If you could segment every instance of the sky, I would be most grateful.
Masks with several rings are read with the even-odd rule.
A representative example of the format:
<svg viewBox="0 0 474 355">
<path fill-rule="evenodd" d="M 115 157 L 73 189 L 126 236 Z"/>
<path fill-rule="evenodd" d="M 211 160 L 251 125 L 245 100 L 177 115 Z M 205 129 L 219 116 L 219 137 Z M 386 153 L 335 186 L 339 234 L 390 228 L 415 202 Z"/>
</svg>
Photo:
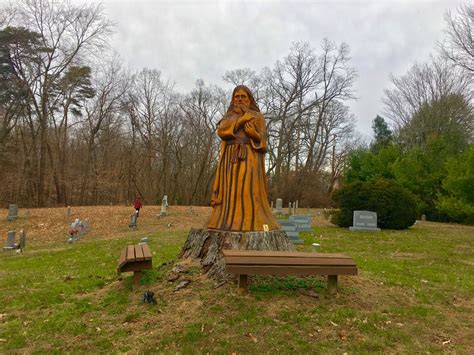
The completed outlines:
<svg viewBox="0 0 474 355">
<path fill-rule="evenodd" d="M 140 70 L 145 67 L 160 70 L 163 77 L 175 82 L 176 90 L 183 93 L 190 91 L 198 78 L 209 84 L 214 84 L 226 89 L 232 88 L 221 79 L 227 70 L 249 68 L 258 72 L 265 67 L 273 67 L 276 61 L 284 58 L 288 53 L 293 42 L 308 42 L 317 54 L 323 37 L 337 43 L 344 42 L 349 45 L 352 59 L 350 63 L 359 73 L 354 89 L 358 99 L 347 103 L 356 118 L 356 130 L 369 139 L 372 134 L 372 121 L 378 113 L 383 116 L 384 108 L 382 101 L 383 90 L 390 87 L 390 74 L 398 77 L 406 73 L 415 63 L 428 61 L 430 54 L 435 54 L 436 42 L 444 39 L 445 20 L 444 15 L 447 10 L 454 12 L 461 2 L 456 0 L 436 1 L 405 0 L 377 1 L 344 0 L 296 1 L 270 0 L 250 1 L 172 0 L 168 1 L 122 0 L 105 0 L 103 4 L 106 15 L 116 24 L 115 33 L 112 38 L 112 47 L 132 69 Z"/>
</svg>

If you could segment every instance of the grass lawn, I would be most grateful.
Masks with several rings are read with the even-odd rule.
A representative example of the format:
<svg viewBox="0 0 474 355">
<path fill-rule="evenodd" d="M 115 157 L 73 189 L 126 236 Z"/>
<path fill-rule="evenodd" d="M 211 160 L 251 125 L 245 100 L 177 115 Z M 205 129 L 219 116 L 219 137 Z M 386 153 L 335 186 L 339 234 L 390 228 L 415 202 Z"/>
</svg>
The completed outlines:
<svg viewBox="0 0 474 355">
<path fill-rule="evenodd" d="M 24 254 L 0 252 L 0 353 L 21 352 L 76 352 L 239 353 L 355 353 L 378 352 L 401 353 L 440 352 L 473 353 L 474 347 L 474 227 L 426 222 L 418 224 L 405 231 L 355 232 L 333 226 L 312 209 L 314 233 L 303 233 L 304 244 L 296 246 L 299 251 L 311 251 L 311 243 L 319 242 L 322 252 L 342 252 L 353 257 L 359 268 L 359 276 L 339 277 L 339 293 L 331 298 L 327 292 L 325 278 L 292 278 L 252 277 L 249 294 L 240 294 L 232 283 L 218 287 L 200 273 L 200 268 L 191 265 L 182 277 L 192 281 L 187 288 L 174 292 L 177 282 L 168 282 L 168 276 L 191 227 L 201 227 L 209 212 L 208 208 L 170 207 L 170 217 L 158 219 L 159 206 L 145 206 L 141 212 L 138 231 L 128 231 L 127 226 L 132 207 L 83 207 L 75 209 L 77 214 L 89 217 L 92 230 L 82 240 L 72 245 L 66 243 L 67 222 L 64 209 L 30 210 L 28 221 L 21 218 L 15 222 L 0 221 L 0 240 L 3 245 L 8 228 L 27 228 L 29 240 Z M 131 290 L 131 273 L 118 276 L 115 270 L 120 251 L 125 245 L 137 242 L 144 235 L 149 236 L 149 246 L 153 253 L 153 269 L 145 272 L 140 290 Z M 140 300 L 144 290 L 154 291 L 157 305 L 142 304 Z M 316 296 L 309 296 L 308 288 L 316 291 Z"/>
</svg>

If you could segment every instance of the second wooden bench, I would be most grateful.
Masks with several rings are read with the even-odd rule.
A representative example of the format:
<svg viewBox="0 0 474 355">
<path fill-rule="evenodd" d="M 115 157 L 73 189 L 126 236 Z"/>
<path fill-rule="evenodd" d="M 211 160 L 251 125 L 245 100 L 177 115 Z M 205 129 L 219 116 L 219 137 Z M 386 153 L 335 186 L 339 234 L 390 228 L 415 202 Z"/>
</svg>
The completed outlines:
<svg viewBox="0 0 474 355">
<path fill-rule="evenodd" d="M 357 275 L 358 271 L 357 267 L 354 261 L 351 257 L 341 254 L 298 252 L 268 251 L 240 250 L 223 250 L 223 254 L 225 258 L 227 272 L 233 274 L 239 275 L 239 287 L 244 290 L 247 290 L 247 275 L 289 275 L 296 276 L 327 275 L 328 279 L 328 291 L 332 294 L 337 291 L 337 283 L 338 275 Z"/>
<path fill-rule="evenodd" d="M 134 271 L 133 278 L 133 286 L 140 286 L 141 271 L 147 269 L 152 269 L 152 255 L 149 248 L 147 244 L 139 244 L 137 245 L 129 245 L 122 250 L 117 269 L 118 273 L 130 271 Z"/>
</svg>

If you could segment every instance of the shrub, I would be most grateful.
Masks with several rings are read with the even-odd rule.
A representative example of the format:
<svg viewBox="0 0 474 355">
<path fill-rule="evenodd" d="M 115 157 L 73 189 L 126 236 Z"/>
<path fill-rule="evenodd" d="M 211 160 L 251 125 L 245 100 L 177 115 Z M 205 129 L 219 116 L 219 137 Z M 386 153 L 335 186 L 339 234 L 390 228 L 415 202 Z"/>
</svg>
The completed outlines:
<svg viewBox="0 0 474 355">
<path fill-rule="evenodd" d="M 384 180 L 366 182 L 360 181 L 350 184 L 339 190 L 334 195 L 334 200 L 339 210 L 333 214 L 331 221 L 341 227 L 348 227 L 352 225 L 353 217 L 354 210 L 365 210 L 372 211 L 377 213 L 377 220 L 379 228 L 388 229 L 406 229 L 415 223 L 416 217 L 416 203 L 415 196 L 407 190 L 392 181 Z"/>
</svg>

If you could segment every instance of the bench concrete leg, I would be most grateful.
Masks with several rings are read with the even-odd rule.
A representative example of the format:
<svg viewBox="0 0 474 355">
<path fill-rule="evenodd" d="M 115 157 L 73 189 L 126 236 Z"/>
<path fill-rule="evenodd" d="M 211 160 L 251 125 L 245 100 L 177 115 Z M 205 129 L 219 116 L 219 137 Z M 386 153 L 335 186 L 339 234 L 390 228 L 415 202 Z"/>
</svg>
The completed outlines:
<svg viewBox="0 0 474 355">
<path fill-rule="evenodd" d="M 248 287 L 248 279 L 247 275 L 239 275 L 239 289 L 245 292 L 247 291 Z"/>
<path fill-rule="evenodd" d="M 334 294 L 337 293 L 337 282 L 338 276 L 336 275 L 328 275 L 328 290 L 330 294 Z"/>
<path fill-rule="evenodd" d="M 141 271 L 134 271 L 133 276 L 133 287 L 138 287 L 140 286 L 140 282 L 142 273 Z"/>
</svg>

